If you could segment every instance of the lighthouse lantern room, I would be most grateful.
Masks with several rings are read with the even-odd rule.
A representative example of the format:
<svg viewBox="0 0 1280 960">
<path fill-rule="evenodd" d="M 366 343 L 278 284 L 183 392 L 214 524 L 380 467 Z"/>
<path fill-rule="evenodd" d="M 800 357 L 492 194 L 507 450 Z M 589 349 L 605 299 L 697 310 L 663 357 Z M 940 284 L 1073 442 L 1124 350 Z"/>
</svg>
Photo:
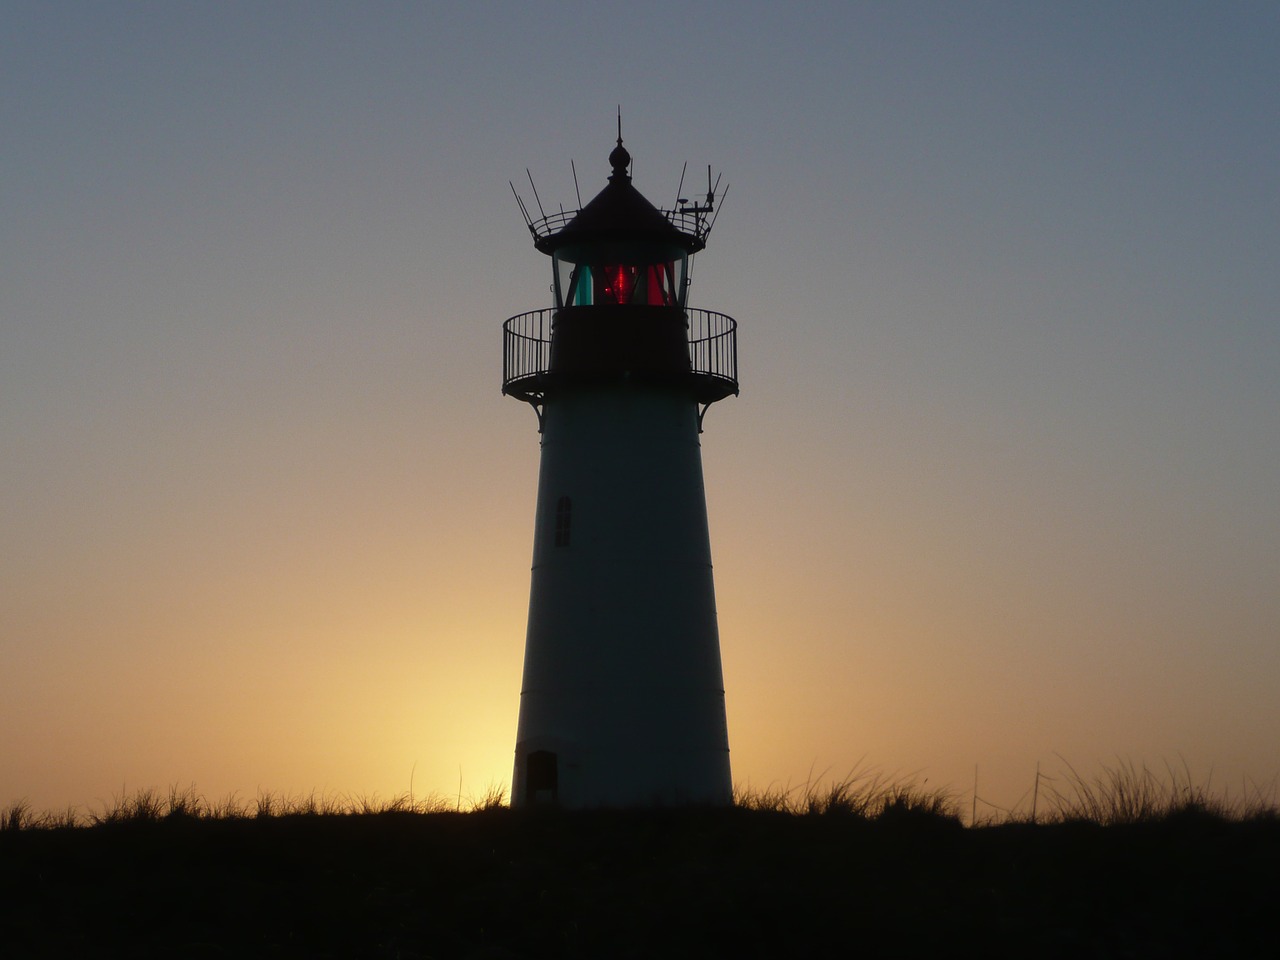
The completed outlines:
<svg viewBox="0 0 1280 960">
<path fill-rule="evenodd" d="M 618 136 L 607 186 L 580 210 L 533 218 L 519 202 L 538 250 L 552 257 L 554 306 L 511 317 L 504 325 L 503 393 L 530 403 L 538 414 L 541 443 L 530 598 L 512 792 L 515 807 L 549 804 L 570 808 L 730 803 L 731 798 L 728 738 L 700 444 L 703 417 L 710 403 L 738 393 L 735 320 L 725 314 L 687 307 L 690 261 L 704 246 L 714 219 L 715 187 L 709 182 L 705 201 L 659 210 L 631 184 L 629 153 Z"/>
</svg>

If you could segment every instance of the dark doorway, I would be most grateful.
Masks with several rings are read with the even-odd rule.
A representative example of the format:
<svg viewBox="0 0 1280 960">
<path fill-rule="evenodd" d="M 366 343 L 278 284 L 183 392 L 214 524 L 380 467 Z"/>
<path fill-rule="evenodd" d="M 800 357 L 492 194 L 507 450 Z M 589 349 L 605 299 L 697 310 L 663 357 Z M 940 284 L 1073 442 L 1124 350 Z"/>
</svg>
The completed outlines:
<svg viewBox="0 0 1280 960">
<path fill-rule="evenodd" d="M 526 789 L 528 801 L 533 804 L 556 803 L 558 796 L 558 778 L 557 755 L 550 751 L 533 751 L 528 754 L 526 760 Z"/>
</svg>

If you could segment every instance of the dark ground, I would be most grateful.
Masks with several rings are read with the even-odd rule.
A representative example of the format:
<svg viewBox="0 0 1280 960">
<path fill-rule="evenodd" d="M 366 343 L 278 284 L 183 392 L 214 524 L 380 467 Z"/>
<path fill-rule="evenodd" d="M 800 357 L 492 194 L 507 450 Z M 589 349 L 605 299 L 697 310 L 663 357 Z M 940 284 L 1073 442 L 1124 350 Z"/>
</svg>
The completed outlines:
<svg viewBox="0 0 1280 960">
<path fill-rule="evenodd" d="M 806 816 L 738 810 L 523 815 L 506 810 L 453 814 L 294 815 L 253 819 L 182 818 L 70 828 L 0 831 L 0 955 L 7 957 L 368 957 L 372 958 L 946 956 L 1019 957 L 1255 957 L 1280 955 L 1280 819 L 1241 823 L 1195 815 L 1138 825 L 1010 825 L 969 829 L 937 817 Z"/>
</svg>

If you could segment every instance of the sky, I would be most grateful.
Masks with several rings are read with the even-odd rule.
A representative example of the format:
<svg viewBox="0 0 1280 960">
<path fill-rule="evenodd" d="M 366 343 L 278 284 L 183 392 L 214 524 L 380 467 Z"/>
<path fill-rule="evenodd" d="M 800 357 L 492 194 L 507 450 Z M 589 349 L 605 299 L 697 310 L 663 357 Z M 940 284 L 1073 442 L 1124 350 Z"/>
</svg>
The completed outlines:
<svg viewBox="0 0 1280 960">
<path fill-rule="evenodd" d="M 194 785 L 210 799 L 280 795 L 474 797 L 511 782 L 539 457 L 535 415 L 500 393 L 502 321 L 549 304 L 550 261 L 534 249 L 508 182 L 527 189 L 527 167 L 546 206 L 576 206 L 571 160 L 585 200 L 604 186 L 619 106 L 636 187 L 660 205 L 674 201 L 682 167 L 721 170 L 730 189 L 694 274 L 689 303 L 738 319 L 741 394 L 710 409 L 702 436 L 734 782 L 745 789 L 792 787 L 869 771 L 1006 808 L 1025 805 L 1039 766 L 1054 782 L 1121 763 L 1184 770 L 1217 790 L 1274 792 L 1280 772 L 1280 253 L 1280 7 L 1269 3 L 323 3 L 0 3 L 0 803 L 92 810 L 139 789 Z"/>
</svg>

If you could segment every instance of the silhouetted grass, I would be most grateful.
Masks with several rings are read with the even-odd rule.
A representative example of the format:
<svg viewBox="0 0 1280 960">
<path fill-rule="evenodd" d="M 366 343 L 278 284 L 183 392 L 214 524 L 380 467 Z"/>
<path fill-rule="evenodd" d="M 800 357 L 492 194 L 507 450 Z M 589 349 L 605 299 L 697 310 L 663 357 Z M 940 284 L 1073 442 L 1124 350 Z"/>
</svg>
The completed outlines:
<svg viewBox="0 0 1280 960">
<path fill-rule="evenodd" d="M 15 832 L 21 830 L 66 828 L 78 826 L 81 822 L 74 807 L 58 812 L 44 812 L 37 814 L 25 799 L 13 802 L 6 808 L 0 811 L 0 832 Z"/>
<path fill-rule="evenodd" d="M 954 793 L 947 789 L 928 788 L 913 778 L 893 779 L 876 770 L 859 767 L 841 779 L 822 785 L 811 780 L 795 787 L 768 787 L 757 791 L 748 786 L 735 788 L 734 805 L 751 811 L 810 816 L 840 816 L 874 820 L 910 817 L 960 823 L 959 804 Z"/>
<path fill-rule="evenodd" d="M 949 795 L 864 774 L 797 790 L 740 791 L 736 807 L 625 811 L 512 811 L 487 794 L 464 805 L 458 800 L 259 796 L 255 801 L 207 803 L 195 790 L 141 791 L 115 800 L 75 828 L 16 803 L 4 811 L 0 839 L 0 954 L 17 958 L 91 956 L 450 958 L 808 956 L 859 952 L 874 956 L 938 956 L 966 943 L 984 957 L 1266 956 L 1274 949 L 1274 904 L 1280 901 L 1280 820 L 1146 814 L 1142 819 L 1119 819 L 1105 802 L 1085 809 L 1107 816 L 1107 825 L 1075 819 L 964 829 Z M 1103 801 L 1106 776 L 1089 796 Z"/>
<path fill-rule="evenodd" d="M 1199 782 L 1186 763 L 1165 763 L 1158 769 L 1119 758 L 1113 765 L 1104 765 L 1092 776 L 1083 775 L 1067 759 L 1059 757 L 1060 769 L 1056 774 L 1044 774 L 1037 768 L 1028 806 L 1025 798 L 1011 810 L 996 809 L 983 818 L 973 818 L 972 826 L 994 826 L 1012 823 L 1060 824 L 1083 823 L 1107 826 L 1158 822 L 1173 819 L 1201 818 L 1243 822 L 1276 818 L 1280 813 L 1276 782 L 1264 785 L 1246 782 L 1234 796 L 1225 788 L 1213 788 L 1211 777 Z M 974 810 L 979 802 L 991 807 L 975 795 Z"/>
<path fill-rule="evenodd" d="M 1277 783 L 1251 784 L 1235 796 L 1194 779 L 1187 765 L 1164 764 L 1162 771 L 1123 760 L 1087 777 L 1064 759 L 1061 771 L 1056 776 L 1037 772 L 1032 801 L 970 821 L 971 828 L 1034 823 L 1040 825 L 1080 823 L 1108 826 L 1200 817 L 1237 823 L 1280 819 Z M 489 812 L 507 809 L 506 786 L 492 783 L 480 794 L 449 798 L 433 793 L 421 798 L 405 792 L 385 799 L 375 795 L 311 793 L 290 795 L 262 791 L 251 802 L 232 796 L 210 801 L 194 787 L 144 788 L 129 794 L 124 792 L 82 814 L 74 806 L 58 812 L 37 812 L 23 798 L 0 810 L 0 832 L 184 820 L 237 820 L 290 817 Z M 913 777 L 891 777 L 876 769 L 858 767 L 839 780 L 810 779 L 799 785 L 735 786 L 733 803 L 736 810 L 800 817 L 843 817 L 869 821 L 929 820 L 962 824 L 962 798 L 953 789 L 931 787 Z"/>
<path fill-rule="evenodd" d="M 234 795 L 214 801 L 209 800 L 192 785 L 185 788 L 171 786 L 165 793 L 153 788 L 140 789 L 131 794 L 124 791 L 99 807 L 90 807 L 84 814 L 72 807 L 60 812 L 36 813 L 27 800 L 21 798 L 0 811 L 0 831 L 85 827 L 183 820 L 242 820 L 260 818 L 394 814 L 420 814 L 472 812 L 499 809 L 506 807 L 506 794 L 504 785 L 491 785 L 479 796 L 458 797 L 456 801 L 434 793 L 424 797 L 402 794 L 383 799 L 377 795 L 327 794 L 312 793 L 292 795 L 262 792 L 252 801 L 243 801 Z"/>
<path fill-rule="evenodd" d="M 1232 798 L 1224 792 L 1214 791 L 1209 783 L 1196 783 L 1185 763 L 1178 768 L 1166 762 L 1163 772 L 1127 761 L 1120 761 L 1092 777 L 1085 777 L 1064 760 L 1066 771 L 1061 785 L 1050 783 L 1047 791 L 1052 819 L 1061 822 L 1082 821 L 1106 825 L 1142 823 L 1176 818 L 1203 817 L 1230 820 L 1248 820 L 1275 814 L 1274 791 L 1269 801 L 1261 791 Z"/>
<path fill-rule="evenodd" d="M 1280 901 L 1280 820 L 1266 790 L 1257 790 L 1250 803 L 1222 804 L 1207 786 L 1193 787 L 1184 769 L 1158 776 L 1140 766 L 1123 765 L 1094 777 L 1046 776 L 1036 823 L 1021 814 L 966 830 L 951 792 L 861 769 L 833 783 L 737 790 L 734 807 L 627 811 L 509 810 L 501 787 L 467 798 L 265 794 L 210 802 L 193 787 L 123 793 L 89 814 L 37 814 L 22 800 L 0 812 L 0 950 L 6 957 L 123 956 L 429 958 L 803 956 L 834 953 L 933 957 L 967 943 L 984 957 L 1264 956 L 1274 948 L 1274 904 Z"/>
</svg>

